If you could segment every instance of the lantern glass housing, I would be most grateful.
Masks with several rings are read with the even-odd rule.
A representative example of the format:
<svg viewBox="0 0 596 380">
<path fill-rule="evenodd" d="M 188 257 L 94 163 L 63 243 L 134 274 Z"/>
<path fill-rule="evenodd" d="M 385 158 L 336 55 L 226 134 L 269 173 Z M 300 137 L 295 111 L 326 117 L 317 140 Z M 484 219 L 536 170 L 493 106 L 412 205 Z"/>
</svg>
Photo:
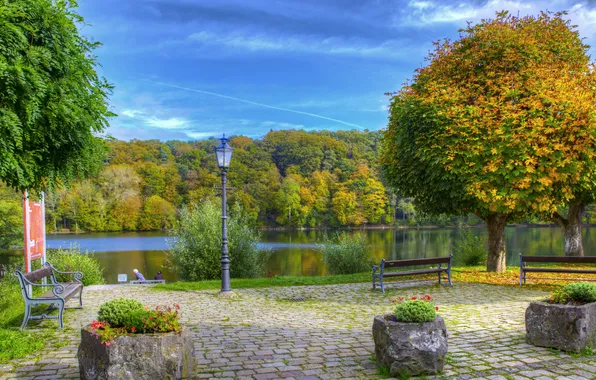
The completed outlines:
<svg viewBox="0 0 596 380">
<path fill-rule="evenodd" d="M 233 148 L 227 144 L 228 139 L 224 136 L 220 140 L 221 144 L 215 147 L 215 150 L 218 166 L 221 169 L 228 169 L 230 165 L 232 154 Z"/>
</svg>

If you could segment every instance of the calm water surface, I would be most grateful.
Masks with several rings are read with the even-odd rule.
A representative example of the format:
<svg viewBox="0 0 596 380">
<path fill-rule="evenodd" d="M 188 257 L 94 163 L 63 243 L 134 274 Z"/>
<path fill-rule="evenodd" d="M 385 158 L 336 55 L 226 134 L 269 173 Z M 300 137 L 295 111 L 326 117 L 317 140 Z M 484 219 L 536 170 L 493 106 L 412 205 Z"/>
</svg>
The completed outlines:
<svg viewBox="0 0 596 380">
<path fill-rule="evenodd" d="M 116 283 L 118 273 L 127 273 L 130 280 L 134 267 L 151 279 L 159 269 L 168 281 L 176 280 L 176 275 L 165 268 L 168 245 L 172 238 L 161 233 L 148 233 L 101 233 L 70 235 L 48 235 L 48 248 L 65 248 L 77 246 L 90 252 L 102 263 L 107 283 Z M 266 273 L 278 275 L 314 276 L 324 274 L 325 269 L 315 244 L 326 235 L 321 231 L 264 231 L 259 247 L 263 249 L 271 249 L 273 253 L 266 267 Z M 401 229 L 365 230 L 374 253 L 377 258 L 399 259 L 443 256 L 452 253 L 452 244 L 459 234 L 457 229 L 438 228 L 436 229 Z M 506 232 L 508 257 L 507 261 L 508 265 L 518 265 L 518 256 L 520 252 L 530 255 L 564 255 L 563 234 L 561 228 L 507 227 Z M 596 227 L 583 229 L 584 249 L 587 255 L 592 255 L 596 250 Z M 0 263 L 17 262 L 21 259 L 20 253 L 6 254 L 0 254 Z M 486 237 L 486 228 L 471 228 L 474 234 Z"/>
</svg>

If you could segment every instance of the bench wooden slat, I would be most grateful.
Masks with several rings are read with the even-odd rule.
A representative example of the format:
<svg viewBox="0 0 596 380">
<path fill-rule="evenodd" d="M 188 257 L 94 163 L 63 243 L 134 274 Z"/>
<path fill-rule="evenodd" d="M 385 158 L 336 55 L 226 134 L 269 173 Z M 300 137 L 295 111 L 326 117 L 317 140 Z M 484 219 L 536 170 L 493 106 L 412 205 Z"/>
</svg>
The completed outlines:
<svg viewBox="0 0 596 380">
<path fill-rule="evenodd" d="M 447 272 L 447 268 L 436 268 L 438 269 L 417 270 L 412 271 L 396 272 L 386 272 L 384 273 L 384 277 L 408 276 L 411 275 L 427 274 L 431 274 L 443 272 Z"/>
<path fill-rule="evenodd" d="M 449 263 L 451 257 L 426 258 L 402 260 L 385 261 L 385 267 L 401 267 L 408 266 L 425 265 L 436 264 Z"/>
<path fill-rule="evenodd" d="M 82 285 L 78 283 L 61 283 L 63 284 L 65 288 L 64 292 L 59 295 L 66 300 L 68 300 L 69 299 L 78 292 L 78 290 L 82 288 Z M 42 295 L 41 297 L 44 298 L 55 298 L 55 296 L 52 290 L 50 290 Z"/>
<path fill-rule="evenodd" d="M 52 270 L 49 266 L 45 266 L 41 268 L 30 272 L 25 274 L 24 277 L 29 281 L 33 283 L 37 283 L 38 282 L 44 278 L 49 277 L 52 275 Z"/>
<path fill-rule="evenodd" d="M 546 263 L 567 263 L 571 264 L 578 263 L 578 264 L 585 263 L 589 263 L 596 264 L 596 256 L 573 257 L 567 256 L 523 256 L 522 254 L 521 259 L 523 262 Z"/>
<path fill-rule="evenodd" d="M 596 274 L 596 270 L 580 269 L 555 268 L 524 268 L 524 272 L 539 272 L 560 273 L 589 273 Z"/>
</svg>

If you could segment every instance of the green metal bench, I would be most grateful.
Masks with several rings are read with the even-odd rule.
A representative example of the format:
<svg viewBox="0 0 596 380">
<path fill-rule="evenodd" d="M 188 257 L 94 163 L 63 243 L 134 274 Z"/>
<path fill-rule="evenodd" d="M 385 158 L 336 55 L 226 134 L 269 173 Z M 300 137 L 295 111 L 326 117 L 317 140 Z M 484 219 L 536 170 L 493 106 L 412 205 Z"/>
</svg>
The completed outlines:
<svg viewBox="0 0 596 380">
<path fill-rule="evenodd" d="M 68 307 L 80 309 L 83 307 L 82 302 L 83 283 L 82 282 L 83 274 L 80 272 L 62 272 L 55 269 L 50 263 L 46 263 L 43 267 L 25 274 L 18 270 L 14 272 L 19 280 L 22 293 L 25 303 L 25 313 L 21 329 L 24 329 L 29 320 L 50 319 L 58 319 L 60 328 L 63 329 L 63 313 L 66 307 L 66 303 L 77 294 L 79 299 L 79 307 Z M 45 314 L 39 315 L 31 315 L 32 308 L 41 304 L 56 305 L 59 311 L 59 316 L 50 316 Z M 51 289 L 40 296 L 36 298 L 29 294 L 28 287 L 50 287 Z M 74 276 L 74 282 L 57 282 L 55 275 L 56 273 L 61 275 L 68 274 Z M 39 282 L 44 278 L 49 279 L 49 283 L 44 284 Z"/>
<path fill-rule="evenodd" d="M 581 269 L 552 267 L 527 267 L 528 263 L 536 263 L 549 264 L 553 263 L 574 264 L 596 264 L 596 256 L 584 256 L 580 257 L 568 256 L 529 256 L 520 254 L 520 286 L 526 283 L 526 274 L 529 272 L 554 273 L 571 273 L 592 274 L 596 274 L 596 270 L 592 269 Z"/>
<path fill-rule="evenodd" d="M 450 286 L 452 286 L 451 271 L 452 255 L 446 257 L 428 258 L 423 258 L 404 260 L 399 260 L 389 261 L 382 259 L 379 266 L 373 265 L 372 268 L 372 275 L 373 291 L 375 290 L 378 282 L 383 293 L 385 293 L 384 278 L 386 277 L 409 276 L 418 275 L 437 274 L 439 284 L 441 284 L 441 275 L 445 273 Z M 432 265 L 437 264 L 439 265 L 435 268 L 430 268 L 415 270 L 386 272 L 385 268 L 400 268 L 414 266 L 421 266 Z M 378 269 L 380 273 L 376 273 Z M 445 267 L 442 265 L 448 265 Z"/>
</svg>

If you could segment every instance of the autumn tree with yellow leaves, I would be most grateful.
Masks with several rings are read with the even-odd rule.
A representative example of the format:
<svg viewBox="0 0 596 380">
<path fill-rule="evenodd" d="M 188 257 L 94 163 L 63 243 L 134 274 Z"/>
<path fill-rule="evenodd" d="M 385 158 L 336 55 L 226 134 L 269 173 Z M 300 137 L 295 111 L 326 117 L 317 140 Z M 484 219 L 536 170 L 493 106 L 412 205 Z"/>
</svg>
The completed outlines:
<svg viewBox="0 0 596 380">
<path fill-rule="evenodd" d="M 516 17 L 501 11 L 496 17 L 464 28 L 458 41 L 445 40 L 436 43 L 428 58 L 428 65 L 417 70 L 413 80 L 392 96 L 389 125 L 384 135 L 381 164 L 388 182 L 404 196 L 415 197 L 417 208 L 430 214 L 474 212 L 487 223 L 489 251 L 487 267 L 489 271 L 504 272 L 506 255 L 504 229 L 508 222 L 530 215 L 555 217 L 561 206 L 582 202 L 593 194 L 596 175 L 596 142 L 594 70 L 587 54 L 588 46 L 583 43 L 574 27 L 564 19 L 565 13 L 542 13 L 538 16 Z"/>
</svg>

